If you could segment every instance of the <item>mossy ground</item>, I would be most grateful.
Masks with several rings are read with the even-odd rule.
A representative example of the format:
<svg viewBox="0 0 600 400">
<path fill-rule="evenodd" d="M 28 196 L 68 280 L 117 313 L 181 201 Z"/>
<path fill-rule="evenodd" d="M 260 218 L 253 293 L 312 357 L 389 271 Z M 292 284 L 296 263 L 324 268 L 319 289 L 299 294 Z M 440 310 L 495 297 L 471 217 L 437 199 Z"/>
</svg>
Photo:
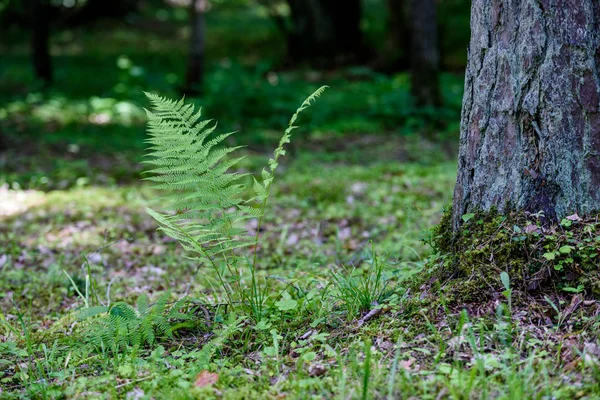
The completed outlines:
<svg viewBox="0 0 600 400">
<path fill-rule="evenodd" d="M 598 300 L 600 295 L 600 222 L 598 216 L 583 218 L 574 214 L 554 223 L 548 222 L 542 215 L 523 212 L 512 212 L 507 215 L 501 215 L 495 211 L 471 213 L 463 216 L 461 225 L 458 230 L 453 230 L 451 210 L 447 208 L 440 222 L 432 231 L 429 241 L 434 253 L 426 267 L 427 273 L 415 285 L 442 295 L 443 300 L 452 305 L 462 306 L 471 303 L 480 305 L 502 299 L 506 290 L 511 290 L 512 305 L 526 307 L 538 301 L 546 303 L 548 298 L 558 302 L 568 301 L 573 295 L 592 301 Z M 510 288 L 501 280 L 503 272 L 508 280 Z"/>
</svg>

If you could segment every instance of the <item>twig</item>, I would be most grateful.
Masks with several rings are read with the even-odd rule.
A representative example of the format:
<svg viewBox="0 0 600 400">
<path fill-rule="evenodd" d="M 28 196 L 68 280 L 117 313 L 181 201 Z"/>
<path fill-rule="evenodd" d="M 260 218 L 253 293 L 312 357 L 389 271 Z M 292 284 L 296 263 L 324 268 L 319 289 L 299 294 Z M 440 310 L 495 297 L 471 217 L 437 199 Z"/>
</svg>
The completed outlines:
<svg viewBox="0 0 600 400">
<path fill-rule="evenodd" d="M 118 389 L 129 385 L 132 384 L 147 380 L 153 377 L 154 376 L 150 375 L 139 379 L 123 383 L 116 386 L 115 385 L 115 389 Z"/>
<path fill-rule="evenodd" d="M 377 317 L 390 308 L 388 307 L 379 307 L 370 311 L 359 320 L 357 325 L 359 327 L 363 325 L 367 322 Z"/>
</svg>

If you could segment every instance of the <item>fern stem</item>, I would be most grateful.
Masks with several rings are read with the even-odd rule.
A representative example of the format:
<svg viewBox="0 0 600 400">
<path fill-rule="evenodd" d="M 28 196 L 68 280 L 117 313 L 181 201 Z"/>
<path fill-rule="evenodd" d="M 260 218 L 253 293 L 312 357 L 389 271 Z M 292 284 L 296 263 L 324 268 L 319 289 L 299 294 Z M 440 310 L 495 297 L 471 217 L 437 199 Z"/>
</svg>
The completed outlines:
<svg viewBox="0 0 600 400">
<path fill-rule="evenodd" d="M 240 274 L 237 271 L 233 270 L 226 253 L 226 251 L 223 251 L 223 257 L 228 270 L 230 274 L 233 277 L 237 276 L 236 280 L 237 292 L 241 294 L 241 286 L 240 282 L 241 278 Z M 233 224 L 231 219 L 229 215 L 227 215 L 226 211 L 222 205 L 221 200 L 219 200 L 219 207 L 223 210 L 222 212 L 226 219 L 229 229 L 226 234 L 229 242 L 233 242 L 233 238 L 230 233 L 233 229 Z M 231 249 L 231 255 L 234 260 L 235 258 L 234 249 Z M 230 305 L 233 307 L 233 304 Z"/>
<path fill-rule="evenodd" d="M 254 253 L 252 267 L 252 271 L 253 275 L 256 266 L 258 242 L 260 230 L 263 220 L 268 199 L 270 195 L 271 188 L 274 178 L 274 174 L 277 167 L 277 161 L 279 160 L 280 156 L 285 154 L 284 148 L 285 143 L 289 143 L 289 139 L 292 131 L 295 127 L 294 124 L 300 113 L 310 106 L 315 99 L 317 98 L 326 90 L 327 86 L 322 86 L 314 92 L 308 97 L 304 101 L 292 116 L 288 123 L 288 127 L 281 138 L 278 146 L 274 152 L 273 157 L 269 162 L 270 168 L 270 178 L 266 187 L 266 194 L 260 208 L 261 211 L 257 226 L 254 244 Z"/>
<path fill-rule="evenodd" d="M 209 260 L 213 268 L 216 272 L 220 282 L 225 291 L 229 303 L 230 303 L 233 309 L 234 303 L 231 297 L 230 293 L 230 289 L 228 289 L 226 284 L 216 264 L 213 259 L 203 247 L 187 232 L 179 226 L 175 225 L 178 230 L 192 242 L 195 244 L 197 249 L 203 254 L 205 258 Z"/>
</svg>

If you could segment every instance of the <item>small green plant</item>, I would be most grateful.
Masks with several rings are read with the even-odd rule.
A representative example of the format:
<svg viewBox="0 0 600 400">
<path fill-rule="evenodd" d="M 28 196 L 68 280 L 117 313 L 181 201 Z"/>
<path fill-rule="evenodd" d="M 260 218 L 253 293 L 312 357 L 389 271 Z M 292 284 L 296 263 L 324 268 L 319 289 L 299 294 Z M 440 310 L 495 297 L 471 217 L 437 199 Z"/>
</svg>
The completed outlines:
<svg viewBox="0 0 600 400">
<path fill-rule="evenodd" d="M 496 333 L 501 343 L 506 347 L 512 339 L 513 330 L 512 321 L 513 310 L 512 303 L 512 289 L 509 275 L 506 271 L 502 271 L 500 275 L 500 279 L 504 289 L 503 294 L 507 300 L 507 304 L 506 311 L 503 303 L 498 304 L 497 310 Z"/>
<path fill-rule="evenodd" d="M 271 346 L 265 347 L 264 352 L 267 356 L 275 358 L 275 366 L 277 374 L 281 373 L 280 347 L 280 341 L 283 337 L 280 335 L 276 329 L 271 329 L 270 331 L 272 339 L 273 345 Z"/>
<path fill-rule="evenodd" d="M 336 291 L 336 296 L 341 302 L 349 319 L 356 317 L 359 313 L 368 311 L 379 305 L 392 294 L 387 290 L 388 280 L 384 273 L 385 267 L 385 260 L 376 254 L 373 244 L 372 246 L 370 258 L 364 261 L 368 264 L 368 270 L 364 273 L 360 273 L 360 270 L 354 267 L 350 270 L 345 269 L 343 273 L 332 271 L 331 274 L 333 285 Z"/>
<path fill-rule="evenodd" d="M 157 337 L 171 337 L 178 323 L 190 319 L 189 315 L 180 311 L 186 302 L 184 297 L 169 306 L 170 292 L 164 292 L 154 304 L 150 304 L 147 294 L 142 295 L 137 299 L 136 308 L 124 302 L 117 302 L 109 307 L 103 306 L 96 306 L 82 309 L 77 316 L 81 321 L 90 320 L 90 324 L 85 329 L 86 342 L 91 346 L 104 352 L 109 351 L 115 354 L 130 347 L 137 348 L 146 345 L 153 345 Z"/>
<path fill-rule="evenodd" d="M 194 352 L 193 357 L 195 360 L 195 365 L 196 373 L 209 368 L 211 361 L 219 349 L 221 349 L 226 341 L 234 334 L 240 330 L 244 318 L 238 318 L 235 314 L 231 313 L 221 328 L 214 332 L 214 337 L 209 341 L 203 344 L 201 349 Z"/>
<path fill-rule="evenodd" d="M 365 339 L 364 347 L 365 358 L 364 361 L 363 377 L 362 388 L 362 400 L 367 400 L 369 397 L 369 382 L 371 374 L 371 346 L 372 346 L 370 338 Z"/>
<path fill-rule="evenodd" d="M 561 325 L 564 323 L 565 319 L 567 316 L 560 308 L 550 297 L 546 296 L 543 297 L 546 301 L 552 308 L 556 313 L 557 315 L 557 322 L 555 326 L 556 331 L 560 330 Z"/>
<path fill-rule="evenodd" d="M 148 163 L 152 166 L 146 179 L 155 183 L 153 187 L 166 193 L 164 199 L 168 205 L 166 212 L 162 213 L 147 208 L 148 213 L 157 221 L 162 231 L 179 242 L 190 255 L 203 265 L 209 266 L 215 271 L 230 306 L 234 307 L 239 304 L 248 308 L 257 322 L 261 320 L 267 295 L 264 286 L 258 282 L 255 272 L 258 265 L 258 250 L 262 223 L 280 157 L 286 154 L 285 145 L 289 142 L 299 114 L 324 92 L 325 87 L 321 87 L 306 99 L 293 115 L 271 158 L 259 179 L 252 177 L 254 197 L 243 200 L 247 174 L 229 171 L 245 157 L 228 158 L 229 154 L 235 151 L 240 147 L 217 148 L 233 133 L 223 134 L 210 138 L 217 125 L 208 120 L 201 120 L 201 110 L 195 111 L 194 106 L 181 101 L 174 101 L 148 93 L 154 111 L 148 112 L 149 142 Z M 243 224 L 252 218 L 258 220 L 254 235 L 249 235 Z M 243 248 L 253 248 L 252 258 L 244 257 L 238 251 Z M 250 271 L 249 285 L 245 283 L 241 272 L 245 269 Z"/>
<path fill-rule="evenodd" d="M 91 299 L 92 289 L 91 268 L 89 262 L 85 256 L 84 257 L 85 261 L 81 269 L 85 271 L 85 280 L 84 293 L 82 293 L 79 287 L 71 276 L 64 269 L 63 272 L 71 283 L 73 290 L 77 293 L 79 297 L 82 301 L 85 309 L 91 308 L 92 303 Z"/>
<path fill-rule="evenodd" d="M 505 290 L 501 293 L 506 297 L 508 304 L 508 310 L 511 316 L 512 314 L 512 291 L 510 283 L 510 278 L 507 272 L 503 271 L 502 273 L 501 271 L 500 278 L 502 283 Z"/>
</svg>

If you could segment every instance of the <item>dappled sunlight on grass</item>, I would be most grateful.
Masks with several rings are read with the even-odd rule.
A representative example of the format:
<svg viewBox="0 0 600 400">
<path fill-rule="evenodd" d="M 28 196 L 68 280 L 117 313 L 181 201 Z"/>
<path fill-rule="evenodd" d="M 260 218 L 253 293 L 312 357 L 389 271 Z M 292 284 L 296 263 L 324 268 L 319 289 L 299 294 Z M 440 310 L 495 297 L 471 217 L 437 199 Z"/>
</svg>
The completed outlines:
<svg viewBox="0 0 600 400">
<path fill-rule="evenodd" d="M 18 114 L 28 114 L 29 123 L 54 123 L 62 125 L 77 123 L 89 123 L 97 125 L 116 124 L 125 126 L 142 125 L 145 120 L 145 113 L 141 107 L 129 101 L 119 101 L 113 98 L 90 97 L 86 100 L 73 100 L 61 95 L 56 95 L 46 99 L 40 93 L 28 95 L 25 99 L 8 103 L 5 107 L 0 108 L 0 116 L 6 118 L 13 117 Z"/>
<path fill-rule="evenodd" d="M 21 214 L 27 212 L 30 208 L 44 204 L 46 200 L 45 193 L 33 190 L 19 190 L 9 189 L 7 184 L 0 186 L 0 223 L 3 218 Z"/>
</svg>

